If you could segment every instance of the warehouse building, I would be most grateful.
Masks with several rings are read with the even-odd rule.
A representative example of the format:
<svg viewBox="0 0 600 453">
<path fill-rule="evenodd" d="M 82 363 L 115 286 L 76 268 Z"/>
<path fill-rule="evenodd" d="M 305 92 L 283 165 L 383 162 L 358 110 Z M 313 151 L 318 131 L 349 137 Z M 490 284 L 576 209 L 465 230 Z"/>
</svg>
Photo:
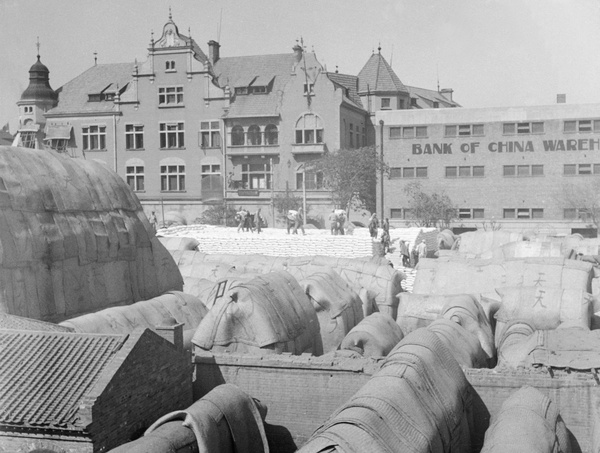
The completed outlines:
<svg viewBox="0 0 600 453">
<path fill-rule="evenodd" d="M 600 181 L 600 104 L 571 105 L 562 103 L 547 106 L 465 109 L 437 109 L 377 112 L 377 143 L 391 169 L 378 184 L 379 212 L 397 226 L 415 225 L 415 221 L 404 188 L 417 181 L 426 192 L 447 194 L 458 210 L 451 225 L 455 231 L 461 232 L 475 228 L 529 230 L 542 233 L 557 234 L 579 233 L 589 236 L 596 236 L 595 214 Z"/>
<path fill-rule="evenodd" d="M 253 211 L 259 208 L 272 226 L 277 215 L 271 200 L 287 194 L 306 198 L 309 218 L 325 220 L 332 207 L 332 196 L 324 184 L 323 175 L 310 170 L 310 163 L 328 152 L 343 148 L 360 148 L 374 143 L 373 115 L 376 110 L 458 107 L 447 92 L 404 86 L 380 52 L 373 52 L 358 76 L 329 71 L 298 41 L 288 53 L 234 57 L 225 55 L 217 41 L 209 41 L 204 51 L 191 35 L 182 33 L 170 15 L 159 36 L 150 35 L 147 60 L 143 62 L 96 64 L 55 91 L 49 85 L 49 69 L 38 60 L 30 69 L 30 84 L 19 102 L 20 126 L 14 145 L 52 149 L 75 157 L 101 162 L 121 175 L 136 193 L 148 215 L 155 210 L 160 221 L 170 215 L 191 223 L 209 206 L 225 202 L 236 208 L 242 206 Z"/>
</svg>

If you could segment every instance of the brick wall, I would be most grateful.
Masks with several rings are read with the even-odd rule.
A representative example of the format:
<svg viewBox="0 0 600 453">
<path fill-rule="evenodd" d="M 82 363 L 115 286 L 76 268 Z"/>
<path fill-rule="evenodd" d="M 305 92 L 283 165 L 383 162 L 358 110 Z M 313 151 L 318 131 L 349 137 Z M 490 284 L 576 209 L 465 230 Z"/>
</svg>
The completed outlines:
<svg viewBox="0 0 600 453">
<path fill-rule="evenodd" d="M 88 428 L 95 446 L 95 451 L 106 451 L 140 436 L 155 421 L 161 416 L 169 412 L 188 407 L 192 402 L 192 390 L 191 383 L 192 369 L 190 356 L 176 350 L 174 346 L 150 330 L 146 330 L 142 333 L 134 332 L 131 337 L 140 336 L 135 342 L 128 341 L 109 366 L 115 373 L 107 372 L 110 378 L 98 383 L 85 403 L 92 423 Z"/>
<path fill-rule="evenodd" d="M 268 411 L 266 429 L 272 451 L 291 452 L 300 447 L 329 416 L 334 411 L 367 382 L 371 375 L 377 371 L 380 363 L 371 359 L 335 359 L 324 357 L 277 356 L 255 357 L 232 354 L 221 354 L 212 356 L 195 356 L 196 378 L 194 385 L 194 399 L 199 398 L 216 386 L 223 383 L 232 383 L 267 405 Z M 552 377 L 545 373 L 510 373 L 493 370 L 467 370 L 466 375 L 476 393 L 474 400 L 475 415 L 487 428 L 490 416 L 494 416 L 505 399 L 523 385 L 531 385 L 549 396 L 558 404 L 561 414 L 575 441 L 573 452 L 591 452 L 592 427 L 598 415 L 596 408 L 600 406 L 600 391 L 590 374 L 557 373 Z"/>
</svg>

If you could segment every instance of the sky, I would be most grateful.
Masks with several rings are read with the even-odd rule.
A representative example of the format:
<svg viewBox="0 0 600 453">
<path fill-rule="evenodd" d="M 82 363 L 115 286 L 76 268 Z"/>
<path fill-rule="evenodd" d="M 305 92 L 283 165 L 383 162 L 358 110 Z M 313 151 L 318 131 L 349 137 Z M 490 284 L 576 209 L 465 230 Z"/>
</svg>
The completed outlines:
<svg viewBox="0 0 600 453">
<path fill-rule="evenodd" d="M 465 107 L 544 105 L 556 103 L 556 94 L 564 93 L 569 104 L 600 102 L 600 0 L 227 0 L 0 0 L 0 41 L 2 45 L 0 71 L 0 126 L 10 121 L 13 132 L 18 120 L 17 102 L 28 83 L 28 70 L 37 58 L 36 40 L 39 36 L 41 61 L 49 68 L 51 87 L 55 90 L 93 65 L 95 51 L 99 63 L 146 61 L 151 31 L 158 40 L 171 9 L 173 19 L 182 34 L 190 34 L 208 54 L 208 40 L 220 41 L 222 56 L 288 53 L 301 37 L 308 51 L 314 50 L 318 59 L 328 70 L 357 75 L 372 53 L 381 45 L 381 52 L 404 84 L 431 89 L 453 88 L 455 100 Z"/>
</svg>

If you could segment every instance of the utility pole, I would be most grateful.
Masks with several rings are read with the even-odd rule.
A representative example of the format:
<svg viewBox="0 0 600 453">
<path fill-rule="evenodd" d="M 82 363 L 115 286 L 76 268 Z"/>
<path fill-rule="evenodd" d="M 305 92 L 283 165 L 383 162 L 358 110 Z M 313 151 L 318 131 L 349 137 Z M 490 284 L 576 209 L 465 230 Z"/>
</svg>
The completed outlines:
<svg viewBox="0 0 600 453">
<path fill-rule="evenodd" d="M 381 208 L 380 219 L 384 219 L 385 215 L 384 206 L 384 172 L 383 165 L 381 165 L 380 172 L 380 198 Z M 379 120 L 380 128 L 380 164 L 384 163 L 383 162 L 384 156 L 384 137 L 383 133 L 384 127 L 384 120 Z"/>
</svg>

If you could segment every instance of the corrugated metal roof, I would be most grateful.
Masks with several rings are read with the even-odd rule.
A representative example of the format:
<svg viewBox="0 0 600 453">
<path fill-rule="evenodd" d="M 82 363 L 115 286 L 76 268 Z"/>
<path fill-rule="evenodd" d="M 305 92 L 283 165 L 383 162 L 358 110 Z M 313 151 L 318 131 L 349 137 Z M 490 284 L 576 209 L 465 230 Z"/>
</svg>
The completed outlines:
<svg viewBox="0 0 600 453">
<path fill-rule="evenodd" d="M 134 63 L 118 63 L 116 64 L 101 64 L 93 66 L 77 77 L 68 82 L 57 90 L 59 94 L 59 101 L 57 106 L 48 112 L 48 115 L 70 113 L 101 112 L 108 112 L 114 110 L 115 106 L 113 101 L 88 102 L 88 94 L 99 94 L 112 85 L 118 85 L 120 89 L 124 88 L 132 79 L 134 67 Z"/>
<path fill-rule="evenodd" d="M 370 91 L 371 93 L 382 92 L 409 92 L 400 80 L 391 67 L 380 53 L 373 53 L 365 65 L 358 74 L 359 82 L 359 93 Z"/>
<path fill-rule="evenodd" d="M 0 330 L 0 414 L 0 426 L 37 427 L 77 430 L 82 428 L 79 424 L 78 410 L 82 400 L 93 387 L 105 370 L 107 366 L 126 340 L 127 335 L 101 335 L 49 332 L 21 332 L 10 330 Z"/>
</svg>

